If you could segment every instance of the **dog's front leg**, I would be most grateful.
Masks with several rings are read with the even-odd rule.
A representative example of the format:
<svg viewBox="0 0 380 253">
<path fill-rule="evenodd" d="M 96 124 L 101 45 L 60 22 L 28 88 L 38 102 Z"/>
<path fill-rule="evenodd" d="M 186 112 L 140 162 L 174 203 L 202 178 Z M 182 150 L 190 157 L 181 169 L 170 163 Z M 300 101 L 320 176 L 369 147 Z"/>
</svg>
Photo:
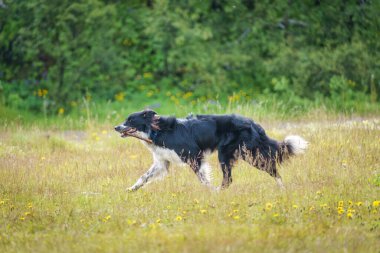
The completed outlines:
<svg viewBox="0 0 380 253">
<path fill-rule="evenodd" d="M 211 168 L 207 162 L 205 161 L 200 160 L 196 161 L 192 161 L 194 162 L 190 163 L 190 166 L 195 173 L 201 183 L 202 184 L 210 188 L 210 189 L 214 189 L 214 188 L 211 183 L 212 177 L 212 172 Z"/>
<path fill-rule="evenodd" d="M 144 174 L 137 180 L 135 184 L 127 189 L 127 191 L 135 191 L 142 187 L 146 184 L 151 182 L 156 179 L 164 177 L 167 173 L 169 164 L 167 161 L 159 162 L 156 161 L 145 174 Z"/>
<path fill-rule="evenodd" d="M 211 187 L 212 173 L 211 168 L 207 162 L 202 162 L 195 171 L 196 174 L 201 183 L 206 186 Z"/>
</svg>

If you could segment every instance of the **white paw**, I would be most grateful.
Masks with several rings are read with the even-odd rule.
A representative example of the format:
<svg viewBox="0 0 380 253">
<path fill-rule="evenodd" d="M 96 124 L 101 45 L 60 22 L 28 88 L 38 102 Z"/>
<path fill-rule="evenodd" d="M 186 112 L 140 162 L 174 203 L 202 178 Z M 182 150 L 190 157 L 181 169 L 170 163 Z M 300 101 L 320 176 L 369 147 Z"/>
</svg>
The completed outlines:
<svg viewBox="0 0 380 253">
<path fill-rule="evenodd" d="M 126 189 L 128 190 L 125 191 L 129 192 L 133 192 L 137 190 L 138 188 L 133 186 Z"/>
</svg>

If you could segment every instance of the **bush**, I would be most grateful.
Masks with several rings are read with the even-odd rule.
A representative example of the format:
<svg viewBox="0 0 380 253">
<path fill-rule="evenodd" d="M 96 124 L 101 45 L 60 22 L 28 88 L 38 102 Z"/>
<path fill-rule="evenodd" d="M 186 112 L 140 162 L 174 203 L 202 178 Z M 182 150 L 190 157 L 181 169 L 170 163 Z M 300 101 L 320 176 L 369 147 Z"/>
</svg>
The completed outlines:
<svg viewBox="0 0 380 253">
<path fill-rule="evenodd" d="M 376 11 L 380 6 L 376 1 L 347 2 L 335 1 L 324 3 L 320 2 L 244 1 L 116 1 L 86 0 L 78 2 L 68 1 L 10 1 L 5 8 L 0 8 L 0 79 L 3 83 L 5 102 L 8 106 L 35 111 L 55 113 L 64 107 L 67 111 L 84 101 L 129 101 L 135 98 L 168 100 L 176 104 L 211 100 L 226 103 L 230 97 L 238 94 L 245 101 L 273 96 L 294 105 L 325 99 L 356 100 L 371 95 L 371 101 L 375 103 L 379 100 L 376 92 L 380 87 L 380 69 L 378 65 L 380 45 L 377 35 L 379 21 Z M 39 96 L 43 89 L 49 93 Z"/>
</svg>

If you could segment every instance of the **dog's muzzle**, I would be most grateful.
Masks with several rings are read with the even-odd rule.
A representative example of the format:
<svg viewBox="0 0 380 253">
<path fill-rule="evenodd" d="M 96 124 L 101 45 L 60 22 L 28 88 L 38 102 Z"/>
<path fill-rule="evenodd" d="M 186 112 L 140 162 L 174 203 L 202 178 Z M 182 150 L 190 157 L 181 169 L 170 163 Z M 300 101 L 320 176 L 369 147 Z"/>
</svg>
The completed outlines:
<svg viewBox="0 0 380 253">
<path fill-rule="evenodd" d="M 137 129 L 136 128 L 128 127 L 121 125 L 115 127 L 115 131 L 119 132 L 120 134 L 121 132 L 121 137 L 123 137 L 123 138 L 128 136 L 131 135 L 137 131 Z"/>
</svg>

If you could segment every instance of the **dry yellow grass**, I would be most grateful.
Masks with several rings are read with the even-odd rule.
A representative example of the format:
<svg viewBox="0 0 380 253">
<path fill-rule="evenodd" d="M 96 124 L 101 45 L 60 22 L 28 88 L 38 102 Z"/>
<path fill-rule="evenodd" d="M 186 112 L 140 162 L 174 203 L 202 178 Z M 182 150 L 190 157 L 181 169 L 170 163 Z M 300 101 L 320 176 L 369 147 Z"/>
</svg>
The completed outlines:
<svg viewBox="0 0 380 253">
<path fill-rule="evenodd" d="M 280 140 L 288 134 L 300 134 L 312 144 L 305 155 L 291 159 L 280 168 L 287 191 L 280 191 L 272 177 L 241 162 L 236 165 L 233 171 L 234 182 L 229 189 L 216 193 L 202 187 L 189 168 L 171 166 L 169 176 L 162 181 L 155 182 L 136 192 L 128 194 L 125 190 L 149 167 L 152 160 L 149 153 L 138 140 L 122 139 L 107 126 L 95 127 L 84 132 L 43 131 L 36 128 L 8 127 L 0 131 L 0 252 L 264 252 L 378 252 L 380 245 L 380 193 L 380 121 L 375 119 L 341 123 L 342 121 L 291 124 L 287 125 L 277 122 L 268 122 L 263 124 L 270 136 Z M 214 184 L 219 185 L 222 179 L 215 155 L 209 158 L 214 172 Z"/>
</svg>

